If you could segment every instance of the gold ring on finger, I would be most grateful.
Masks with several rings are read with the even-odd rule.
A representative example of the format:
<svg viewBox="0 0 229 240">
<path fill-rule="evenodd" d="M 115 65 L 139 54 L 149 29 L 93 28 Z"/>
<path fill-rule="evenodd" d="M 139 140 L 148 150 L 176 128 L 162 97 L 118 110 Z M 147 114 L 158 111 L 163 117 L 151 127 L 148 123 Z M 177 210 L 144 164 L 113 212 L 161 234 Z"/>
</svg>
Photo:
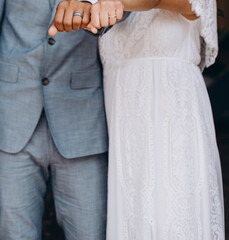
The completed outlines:
<svg viewBox="0 0 229 240">
<path fill-rule="evenodd" d="M 110 19 L 116 19 L 117 17 L 117 15 L 112 15 L 114 16 L 109 16 Z"/>
</svg>

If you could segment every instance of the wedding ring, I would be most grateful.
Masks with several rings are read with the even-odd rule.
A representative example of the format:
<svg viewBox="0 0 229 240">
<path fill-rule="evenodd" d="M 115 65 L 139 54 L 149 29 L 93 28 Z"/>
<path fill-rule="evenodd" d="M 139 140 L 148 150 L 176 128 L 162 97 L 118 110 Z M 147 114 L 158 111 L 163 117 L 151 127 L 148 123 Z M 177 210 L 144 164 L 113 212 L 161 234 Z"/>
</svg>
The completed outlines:
<svg viewBox="0 0 229 240">
<path fill-rule="evenodd" d="M 79 12 L 75 12 L 74 11 L 73 16 L 78 16 L 82 18 L 83 18 L 83 15 Z"/>
<path fill-rule="evenodd" d="M 112 18 L 113 19 L 117 18 L 117 15 L 113 15 L 115 16 L 109 16 L 110 20 Z"/>
</svg>

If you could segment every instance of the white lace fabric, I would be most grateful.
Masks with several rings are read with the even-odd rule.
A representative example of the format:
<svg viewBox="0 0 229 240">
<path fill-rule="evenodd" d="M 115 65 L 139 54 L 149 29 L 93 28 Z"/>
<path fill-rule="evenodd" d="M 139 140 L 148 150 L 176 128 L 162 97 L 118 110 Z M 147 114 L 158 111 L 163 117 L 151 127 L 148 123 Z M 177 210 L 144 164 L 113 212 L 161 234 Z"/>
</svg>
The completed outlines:
<svg viewBox="0 0 229 240">
<path fill-rule="evenodd" d="M 201 18 L 191 21 L 178 14 L 163 10 L 155 9 L 145 12 L 134 12 L 123 22 L 115 26 L 100 39 L 100 52 L 104 70 L 104 85 L 105 101 L 109 135 L 109 160 L 107 240 L 225 240 L 224 231 L 224 218 L 223 195 L 220 161 L 215 136 L 214 126 L 210 104 L 205 84 L 199 66 L 208 66 L 214 62 L 216 55 L 217 47 L 215 5 L 213 0 L 205 1 L 193 1 L 193 8 Z M 201 45 L 201 37 L 205 43 Z"/>
<path fill-rule="evenodd" d="M 189 0 L 192 5 L 192 9 L 201 20 L 201 36 L 203 39 L 202 43 L 201 54 L 202 60 L 200 65 L 202 70 L 205 66 L 208 67 L 214 63 L 218 53 L 218 47 L 217 26 L 217 12 L 216 1 L 214 0 Z"/>
</svg>

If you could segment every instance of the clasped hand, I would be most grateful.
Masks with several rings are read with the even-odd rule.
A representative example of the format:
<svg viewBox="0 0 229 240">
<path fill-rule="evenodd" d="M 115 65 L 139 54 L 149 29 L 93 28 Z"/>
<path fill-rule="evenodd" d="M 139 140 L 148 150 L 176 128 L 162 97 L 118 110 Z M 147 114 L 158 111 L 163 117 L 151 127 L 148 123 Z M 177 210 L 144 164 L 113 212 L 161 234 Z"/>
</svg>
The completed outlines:
<svg viewBox="0 0 229 240">
<path fill-rule="evenodd" d="M 60 32 L 70 32 L 73 30 L 86 29 L 90 31 L 95 34 L 97 33 L 99 28 L 105 27 L 117 24 L 115 23 L 123 18 L 124 7 L 121 1 L 103 0 L 96 3 L 92 5 L 91 3 L 87 2 L 81 2 L 74 0 L 69 0 L 67 1 L 61 1 L 58 6 L 56 11 L 53 24 L 49 27 L 49 35 L 53 36 Z"/>
</svg>

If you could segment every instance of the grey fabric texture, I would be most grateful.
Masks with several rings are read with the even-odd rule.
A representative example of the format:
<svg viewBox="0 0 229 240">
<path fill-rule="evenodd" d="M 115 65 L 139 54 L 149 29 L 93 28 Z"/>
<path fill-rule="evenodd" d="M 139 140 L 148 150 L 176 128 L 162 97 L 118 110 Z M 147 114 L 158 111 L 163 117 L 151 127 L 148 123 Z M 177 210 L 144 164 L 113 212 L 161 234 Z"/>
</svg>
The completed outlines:
<svg viewBox="0 0 229 240">
<path fill-rule="evenodd" d="M 31 139 L 22 151 L 16 154 L 7 153 L 0 151 L 0 240 L 41 240 L 41 233 L 42 217 L 44 206 L 44 197 L 46 190 L 46 183 L 50 173 L 57 218 L 58 222 L 64 231 L 66 240 L 106 240 L 106 216 L 107 194 L 107 153 L 87 156 L 74 159 L 66 159 L 61 156 L 55 146 L 52 139 L 45 116 L 43 113 L 41 119 Z M 47 167 L 50 166 L 50 171 Z"/>
<path fill-rule="evenodd" d="M 8 1 L 0 1 L 0 19 L 1 23 L 0 44 L 0 150 L 10 153 L 18 153 L 26 146 L 36 127 L 43 109 L 45 110 L 50 130 L 56 146 L 64 158 L 74 158 L 94 154 L 107 152 L 107 132 L 104 108 L 102 70 L 97 47 L 98 39 L 82 30 L 70 33 L 60 33 L 54 38 L 53 45 L 49 44 L 48 28 L 52 22 L 57 4 L 61 1 L 57 0 L 12 0 Z M 42 85 L 43 78 L 48 78 L 48 84 Z"/>
</svg>

